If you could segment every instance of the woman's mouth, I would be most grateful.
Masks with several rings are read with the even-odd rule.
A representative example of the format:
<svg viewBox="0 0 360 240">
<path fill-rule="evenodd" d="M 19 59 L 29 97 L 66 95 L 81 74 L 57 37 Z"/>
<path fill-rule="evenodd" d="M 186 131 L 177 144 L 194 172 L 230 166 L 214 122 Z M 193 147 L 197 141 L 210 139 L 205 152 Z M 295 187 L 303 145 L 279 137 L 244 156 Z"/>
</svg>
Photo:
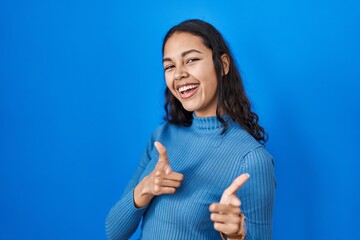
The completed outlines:
<svg viewBox="0 0 360 240">
<path fill-rule="evenodd" d="M 199 84 L 188 84 L 190 85 L 185 85 L 178 88 L 178 92 L 180 93 L 180 97 L 184 99 L 186 99 L 192 97 L 197 91 Z"/>
</svg>

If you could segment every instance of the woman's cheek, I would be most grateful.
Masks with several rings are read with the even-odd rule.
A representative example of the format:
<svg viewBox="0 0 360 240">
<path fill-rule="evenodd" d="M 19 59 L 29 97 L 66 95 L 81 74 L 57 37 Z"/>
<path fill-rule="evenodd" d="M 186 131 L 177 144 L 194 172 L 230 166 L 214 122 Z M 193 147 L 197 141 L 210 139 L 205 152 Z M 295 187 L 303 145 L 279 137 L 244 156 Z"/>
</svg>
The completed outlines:
<svg viewBox="0 0 360 240">
<path fill-rule="evenodd" d="M 173 91 L 172 81 L 170 81 L 168 76 L 165 75 L 165 82 L 168 88 L 172 91 Z"/>
</svg>

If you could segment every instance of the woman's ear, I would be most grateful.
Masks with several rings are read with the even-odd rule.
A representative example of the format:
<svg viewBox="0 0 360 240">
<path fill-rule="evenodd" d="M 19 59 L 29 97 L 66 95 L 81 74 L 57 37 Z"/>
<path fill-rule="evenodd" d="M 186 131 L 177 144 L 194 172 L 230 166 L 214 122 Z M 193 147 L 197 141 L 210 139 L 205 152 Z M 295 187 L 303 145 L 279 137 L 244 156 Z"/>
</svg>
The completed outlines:
<svg viewBox="0 0 360 240">
<path fill-rule="evenodd" d="M 227 54 L 223 54 L 221 57 L 221 59 L 223 66 L 223 75 L 227 75 L 229 71 L 230 65 L 230 59 L 228 55 Z"/>
</svg>

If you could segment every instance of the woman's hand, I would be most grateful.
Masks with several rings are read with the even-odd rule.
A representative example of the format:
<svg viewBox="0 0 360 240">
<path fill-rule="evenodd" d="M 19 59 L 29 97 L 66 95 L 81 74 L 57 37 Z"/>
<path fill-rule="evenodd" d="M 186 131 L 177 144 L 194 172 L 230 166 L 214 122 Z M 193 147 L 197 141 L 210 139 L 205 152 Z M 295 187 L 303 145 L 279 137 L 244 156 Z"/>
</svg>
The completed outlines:
<svg viewBox="0 0 360 240">
<path fill-rule="evenodd" d="M 135 187 L 134 192 L 134 203 L 137 208 L 141 208 L 149 204 L 153 197 L 164 194 L 171 194 L 175 193 L 177 188 L 179 188 L 183 179 L 183 174 L 172 171 L 169 162 L 165 147 L 159 142 L 155 142 L 154 144 L 159 154 L 159 158 L 157 163 L 153 171 L 148 175 Z"/>
<path fill-rule="evenodd" d="M 214 224 L 214 228 L 218 231 L 223 233 L 227 235 L 230 240 L 232 238 L 236 239 L 237 235 L 242 236 L 237 233 L 244 229 L 240 229 L 241 225 L 241 221 L 243 221 L 243 216 L 241 216 L 241 211 L 240 207 L 241 203 L 239 198 L 237 197 L 236 192 L 249 178 L 249 174 L 242 174 L 234 180 L 232 184 L 224 191 L 220 201 L 220 203 L 214 203 L 210 205 L 209 209 L 211 213 L 210 217 Z"/>
</svg>

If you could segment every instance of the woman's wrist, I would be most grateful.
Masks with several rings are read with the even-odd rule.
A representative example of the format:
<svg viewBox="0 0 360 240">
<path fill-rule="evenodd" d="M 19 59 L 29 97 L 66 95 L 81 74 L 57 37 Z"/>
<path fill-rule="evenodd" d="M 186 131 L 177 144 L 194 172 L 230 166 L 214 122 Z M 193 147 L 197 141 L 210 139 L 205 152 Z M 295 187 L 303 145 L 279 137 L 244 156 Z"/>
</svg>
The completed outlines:
<svg viewBox="0 0 360 240">
<path fill-rule="evenodd" d="M 134 192 L 134 204 L 136 208 L 140 208 L 144 207 L 149 204 L 149 203 L 153 197 L 151 194 L 147 193 L 146 189 L 145 185 L 146 187 L 145 181 L 146 183 L 146 177 L 135 187 Z"/>
<path fill-rule="evenodd" d="M 247 220 L 244 214 L 241 213 L 240 215 L 241 219 L 240 221 L 239 230 L 237 233 L 233 234 L 225 234 L 221 232 L 220 233 L 221 236 L 223 240 L 245 240 L 247 231 Z"/>
</svg>

